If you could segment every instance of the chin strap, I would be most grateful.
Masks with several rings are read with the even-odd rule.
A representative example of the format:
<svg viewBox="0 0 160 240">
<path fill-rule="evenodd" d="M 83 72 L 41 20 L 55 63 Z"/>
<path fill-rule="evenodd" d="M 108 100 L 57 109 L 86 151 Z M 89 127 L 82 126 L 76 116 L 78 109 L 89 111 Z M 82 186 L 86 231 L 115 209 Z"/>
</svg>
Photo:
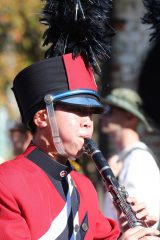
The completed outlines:
<svg viewBox="0 0 160 240">
<path fill-rule="evenodd" d="M 59 132 L 56 119 L 54 108 L 53 101 L 54 99 L 52 95 L 49 94 L 45 96 L 44 100 L 46 104 L 46 107 L 48 115 L 50 125 L 52 134 L 53 141 L 56 149 L 59 154 L 62 155 L 66 155 L 62 141 L 59 135 Z"/>
</svg>

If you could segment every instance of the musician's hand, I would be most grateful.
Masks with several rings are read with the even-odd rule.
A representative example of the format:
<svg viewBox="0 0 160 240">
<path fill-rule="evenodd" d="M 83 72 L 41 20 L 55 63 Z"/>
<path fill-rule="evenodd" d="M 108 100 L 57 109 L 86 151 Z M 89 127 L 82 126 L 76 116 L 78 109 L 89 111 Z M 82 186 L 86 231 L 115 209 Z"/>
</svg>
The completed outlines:
<svg viewBox="0 0 160 240">
<path fill-rule="evenodd" d="M 132 210 L 136 213 L 136 217 L 141 220 L 145 222 L 146 226 L 150 227 L 154 225 L 158 220 L 159 219 L 155 216 L 149 216 L 147 209 L 147 207 L 145 203 L 144 202 L 140 203 L 138 203 L 136 199 L 132 197 L 128 197 L 130 198 L 127 198 L 127 202 L 131 204 L 131 206 Z"/>
<path fill-rule="evenodd" d="M 132 197 L 128 197 L 127 200 L 127 202 L 131 204 L 131 206 L 132 210 L 136 213 L 136 217 L 140 220 L 144 221 L 144 223 L 145 223 L 147 227 L 151 227 L 152 226 L 158 221 L 157 217 L 151 216 L 148 215 L 148 213 L 145 203 L 138 203 L 136 199 Z M 128 230 L 129 228 L 129 227 L 126 220 L 125 215 L 122 213 L 118 212 L 120 227 L 121 225 L 121 231 L 124 232 Z"/>
<path fill-rule="evenodd" d="M 160 239 L 160 231 L 157 230 L 152 228 L 136 227 L 134 228 L 128 229 L 120 238 L 119 240 L 139 240 L 137 239 L 146 240 L 156 240 Z"/>
</svg>

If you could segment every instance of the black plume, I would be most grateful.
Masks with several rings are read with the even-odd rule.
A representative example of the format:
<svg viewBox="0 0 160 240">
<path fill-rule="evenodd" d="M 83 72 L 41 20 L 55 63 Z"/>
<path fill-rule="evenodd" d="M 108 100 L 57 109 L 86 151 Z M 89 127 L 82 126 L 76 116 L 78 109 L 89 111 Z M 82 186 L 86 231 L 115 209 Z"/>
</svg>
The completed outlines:
<svg viewBox="0 0 160 240">
<path fill-rule="evenodd" d="M 72 53 L 73 59 L 80 54 L 83 58 L 85 63 L 90 67 L 97 72 L 100 70 L 98 63 L 109 57 L 111 52 L 110 39 L 114 35 L 114 31 L 109 24 L 109 16 L 112 6 L 112 0 L 46 0 L 44 7 L 42 12 L 41 23 L 48 25 L 47 29 L 44 33 L 44 42 L 43 46 L 50 44 L 52 44 L 46 52 L 45 57 L 48 58 L 69 53 Z"/>
<path fill-rule="evenodd" d="M 153 31 L 151 34 L 151 36 L 150 40 L 160 40 L 160 0 L 143 0 L 144 6 L 146 7 L 147 11 L 143 18 L 142 17 L 142 22 L 146 24 L 150 24 L 152 25 L 151 28 Z"/>
</svg>

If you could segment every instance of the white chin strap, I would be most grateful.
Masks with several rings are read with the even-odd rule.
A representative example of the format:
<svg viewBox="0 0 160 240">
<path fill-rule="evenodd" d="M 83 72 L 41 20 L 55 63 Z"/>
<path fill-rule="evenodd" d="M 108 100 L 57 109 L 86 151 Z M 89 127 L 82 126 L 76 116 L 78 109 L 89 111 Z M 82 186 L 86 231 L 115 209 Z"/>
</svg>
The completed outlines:
<svg viewBox="0 0 160 240">
<path fill-rule="evenodd" d="M 46 95 L 44 99 L 46 104 L 46 107 L 48 115 L 50 125 L 52 134 L 52 138 L 53 138 L 54 145 L 57 151 L 60 155 L 66 155 L 62 141 L 59 135 L 59 132 L 57 124 L 56 119 L 54 108 L 53 101 L 53 96 L 49 94 L 47 95 Z"/>
</svg>

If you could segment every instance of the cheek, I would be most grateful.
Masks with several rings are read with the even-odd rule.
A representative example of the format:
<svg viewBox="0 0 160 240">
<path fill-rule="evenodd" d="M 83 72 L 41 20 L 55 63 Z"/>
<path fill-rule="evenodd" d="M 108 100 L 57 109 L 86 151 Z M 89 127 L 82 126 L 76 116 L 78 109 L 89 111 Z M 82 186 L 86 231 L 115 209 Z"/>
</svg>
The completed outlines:
<svg viewBox="0 0 160 240">
<path fill-rule="evenodd" d="M 70 139 L 71 137 L 72 136 L 78 132 L 80 124 L 78 120 L 75 115 L 71 114 L 72 113 L 68 114 L 68 113 L 63 115 L 63 118 L 58 118 L 57 116 L 57 122 L 59 130 L 59 132 L 62 138 L 66 139 Z"/>
<path fill-rule="evenodd" d="M 107 119 L 103 117 L 100 119 L 100 122 L 102 127 L 107 125 Z"/>
</svg>

